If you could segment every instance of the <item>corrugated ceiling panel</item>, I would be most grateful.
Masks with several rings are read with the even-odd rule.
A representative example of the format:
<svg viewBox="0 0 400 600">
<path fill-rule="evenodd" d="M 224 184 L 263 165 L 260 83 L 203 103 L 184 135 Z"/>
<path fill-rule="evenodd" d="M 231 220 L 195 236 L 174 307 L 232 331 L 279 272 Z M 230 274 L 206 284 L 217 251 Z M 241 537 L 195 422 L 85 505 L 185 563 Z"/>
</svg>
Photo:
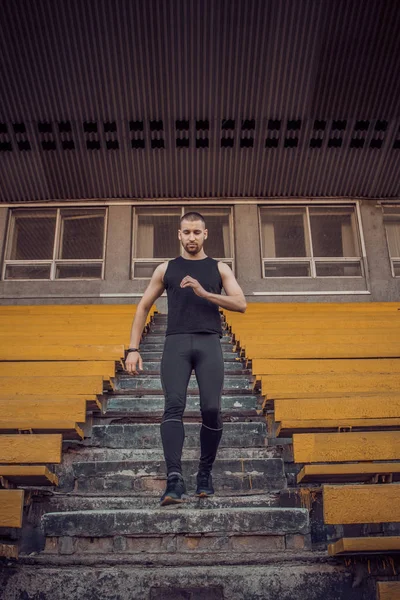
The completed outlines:
<svg viewBox="0 0 400 600">
<path fill-rule="evenodd" d="M 0 75 L 3 87 L 0 102 L 0 202 L 51 199 L 102 198 L 328 196 L 400 197 L 400 35 L 400 3 L 394 0 L 176 0 L 3 0 L 0 16 Z M 187 120 L 189 129 L 177 129 L 176 120 Z M 234 128 L 222 129 L 222 121 L 234 119 Z M 189 138 L 189 146 L 177 147 L 177 139 Z M 207 121 L 200 130 L 196 126 L 197 121 Z M 159 130 L 152 121 L 163 121 Z M 96 131 L 84 132 L 85 124 Z"/>
</svg>

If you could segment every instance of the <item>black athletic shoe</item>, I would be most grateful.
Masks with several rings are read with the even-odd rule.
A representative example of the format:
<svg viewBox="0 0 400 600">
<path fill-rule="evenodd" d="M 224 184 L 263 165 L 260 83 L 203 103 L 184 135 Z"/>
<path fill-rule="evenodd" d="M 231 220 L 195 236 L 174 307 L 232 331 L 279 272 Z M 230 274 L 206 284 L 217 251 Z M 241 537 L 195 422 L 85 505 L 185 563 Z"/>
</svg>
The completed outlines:
<svg viewBox="0 0 400 600">
<path fill-rule="evenodd" d="M 182 476 L 178 474 L 175 474 L 168 476 L 166 489 L 160 500 L 160 505 L 164 506 L 172 504 L 178 504 L 183 502 L 182 495 L 186 493 L 185 483 Z"/>
<path fill-rule="evenodd" d="M 206 497 L 214 494 L 214 490 L 212 482 L 212 478 L 211 473 L 199 472 L 197 475 L 197 484 L 196 495 L 200 497 Z"/>
</svg>

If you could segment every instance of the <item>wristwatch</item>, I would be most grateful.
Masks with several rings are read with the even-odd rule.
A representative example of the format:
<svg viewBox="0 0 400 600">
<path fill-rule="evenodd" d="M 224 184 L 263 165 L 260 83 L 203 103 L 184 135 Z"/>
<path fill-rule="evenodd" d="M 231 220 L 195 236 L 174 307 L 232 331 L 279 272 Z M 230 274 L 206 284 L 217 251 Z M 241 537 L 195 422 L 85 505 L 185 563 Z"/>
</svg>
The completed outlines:
<svg viewBox="0 0 400 600">
<path fill-rule="evenodd" d="M 139 349 L 137 348 L 128 348 L 126 352 L 127 352 L 127 354 L 131 352 L 139 352 Z"/>
</svg>

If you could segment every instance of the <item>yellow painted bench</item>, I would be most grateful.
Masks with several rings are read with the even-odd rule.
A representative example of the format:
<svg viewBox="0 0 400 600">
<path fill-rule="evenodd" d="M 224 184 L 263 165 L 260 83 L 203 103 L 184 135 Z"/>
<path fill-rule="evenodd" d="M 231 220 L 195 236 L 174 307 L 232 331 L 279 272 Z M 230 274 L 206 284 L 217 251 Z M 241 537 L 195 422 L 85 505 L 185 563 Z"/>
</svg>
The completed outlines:
<svg viewBox="0 0 400 600">
<path fill-rule="evenodd" d="M 70 376 L 94 376 L 98 375 L 108 380 L 115 375 L 115 361 L 23 361 L 13 362 L 0 362 L 0 377 L 9 376 L 9 377 L 24 376 L 48 376 L 50 375 L 59 377 Z"/>
<path fill-rule="evenodd" d="M 58 485 L 58 479 L 57 475 L 51 472 L 47 466 L 43 465 L 0 465 L 0 477 L 14 485 L 43 486 Z"/>
<path fill-rule="evenodd" d="M 12 334 L 0 335 L 0 344 L 15 344 L 18 339 L 20 344 L 23 337 L 25 343 L 29 346 L 36 345 L 55 345 L 59 343 L 67 345 L 101 345 L 105 343 L 112 345 L 122 344 L 128 348 L 130 333 L 126 331 L 124 335 L 103 333 L 96 332 L 90 333 L 82 333 L 71 331 L 64 334 L 60 334 L 55 332 L 32 334 L 20 334 L 18 337 Z"/>
<path fill-rule="evenodd" d="M 253 334 L 250 333 L 240 336 L 235 333 L 235 342 L 241 347 L 246 349 L 250 345 L 278 343 L 287 346 L 294 343 L 297 345 L 303 344 L 316 345 L 322 342 L 333 345 L 350 343 L 356 345 L 364 345 L 377 342 L 383 342 L 387 340 L 388 342 L 395 343 L 399 341 L 400 328 L 387 327 L 371 332 L 370 331 L 364 332 L 358 329 L 352 330 L 332 330 L 312 332 L 306 331 L 298 331 L 278 332 L 268 331 L 261 334 L 256 332 Z"/>
<path fill-rule="evenodd" d="M 69 405 L 72 411 L 74 406 L 79 406 L 74 402 L 78 400 L 83 411 L 85 407 L 90 411 L 100 411 L 102 406 L 98 398 L 92 394 L 85 394 L 80 396 L 76 395 L 72 396 L 68 395 L 56 396 L 58 395 L 48 395 L 39 393 L 35 394 L 24 394 L 10 393 L 6 395 L 0 394 L 0 406 L 10 405 L 5 414 L 10 414 L 9 409 L 13 410 L 13 406 L 17 412 L 11 414 L 19 414 L 19 406 L 24 406 L 25 404 L 28 408 L 32 408 L 35 403 L 38 403 L 38 410 L 40 410 L 42 401 L 46 407 L 48 402 L 53 402 L 56 412 L 48 412 L 47 415 L 58 416 L 59 414 L 57 407 L 60 403 L 64 403 L 65 411 Z M 83 422 L 77 418 L 77 422 Z M 43 410 L 47 410 L 44 405 Z"/>
<path fill-rule="evenodd" d="M 400 581 L 387 581 L 383 582 L 377 582 L 377 600 L 399 600 L 400 596 Z M 399 545 L 398 550 L 400 550 L 400 537 L 399 540 Z"/>
<path fill-rule="evenodd" d="M 274 405 L 275 421 L 290 420 L 316 420 L 333 419 L 337 420 L 396 418 L 400 417 L 400 392 L 388 395 L 352 396 L 350 402 L 348 397 L 340 397 L 327 399 L 322 396 L 320 398 L 298 399 L 279 399 L 275 400 Z"/>
<path fill-rule="evenodd" d="M 26 395 L 34 393 L 42 395 L 71 395 L 69 394 L 83 395 L 87 394 L 94 395 L 103 393 L 103 376 L 70 376 L 66 377 L 42 376 L 35 377 L 31 376 L 21 376 L 15 377 L 0 377 L 0 390 L 2 395 Z"/>
<path fill-rule="evenodd" d="M 329 525 L 338 525 L 372 523 L 385 523 L 389 522 L 400 523 L 400 484 L 390 483 L 391 484 L 359 485 L 323 485 L 323 508 L 324 522 Z"/>
<path fill-rule="evenodd" d="M 22 526 L 22 519 L 24 503 L 24 490 L 0 490 L 0 527 L 19 528 Z"/>
<path fill-rule="evenodd" d="M 0 344 L 0 361 L 48 361 L 81 360 L 86 361 L 103 360 L 113 360 L 117 361 L 124 357 L 124 345 L 120 343 L 118 344 L 73 344 L 64 344 L 64 343 L 21 345 L 21 340 L 14 339 L 7 347 Z"/>
<path fill-rule="evenodd" d="M 364 537 L 342 538 L 328 545 L 328 555 L 332 556 L 366 554 L 383 554 L 387 553 L 391 554 L 400 552 L 400 536 L 376 536 L 372 537 Z M 389 596 L 390 600 L 398 600 L 399 596 Z"/>
<path fill-rule="evenodd" d="M 268 428 L 271 436 L 285 438 L 290 437 L 296 433 L 308 433 L 335 432 L 349 430 L 357 432 L 364 431 L 398 430 L 400 427 L 400 418 L 391 418 L 385 419 L 380 419 L 333 419 L 319 420 L 315 419 L 293 420 L 283 420 Z"/>
<path fill-rule="evenodd" d="M 280 375 L 265 375 L 261 376 L 261 380 L 262 394 L 270 399 L 277 398 L 285 398 L 290 393 L 308 394 L 309 393 L 323 395 L 327 393 L 334 393 L 339 394 L 351 391 L 354 395 L 367 392 L 379 394 L 380 392 L 389 393 L 397 393 L 400 389 L 400 373 L 388 374 L 382 374 L 378 373 L 370 374 L 347 373 L 345 374 L 319 374 L 299 375 L 291 377 Z"/>
<path fill-rule="evenodd" d="M 289 437 L 296 433 L 313 433 L 325 431 L 337 431 L 348 429 L 355 431 L 382 430 L 381 429 L 400 428 L 400 394 L 377 396 L 363 396 L 328 398 L 310 398 L 276 399 L 274 403 L 274 420 L 271 414 L 266 415 L 270 435 L 274 437 Z M 268 402 L 264 402 L 264 406 L 268 407 Z"/>
<path fill-rule="evenodd" d="M 72 440 L 80 440 L 84 438 L 84 433 L 81 427 L 73 420 L 67 417 L 57 420 L 36 419 L 25 416 L 27 417 L 11 418 L 5 419 L 0 417 L 0 435 L 22 432 L 27 432 L 39 434 L 52 433 L 61 433 L 65 439 Z"/>
<path fill-rule="evenodd" d="M 258 358 L 269 359 L 305 359 L 321 358 L 325 359 L 362 358 L 396 358 L 400 357 L 400 342 L 385 342 L 370 344 L 355 345 L 347 343 L 327 344 L 323 342 L 311 344 L 298 344 L 295 339 L 290 343 L 285 346 L 274 342 L 270 344 L 266 335 L 266 342 L 262 344 L 249 343 L 244 345 L 244 353 L 248 359 L 254 359 Z"/>
<path fill-rule="evenodd" d="M 32 419 L 41 420 L 59 420 L 67 417 L 74 420 L 79 423 L 85 423 L 87 407 L 88 402 L 84 396 L 64 396 L 60 397 L 56 396 L 49 397 L 31 396 L 20 396 L 11 403 L 9 397 L 0 397 L 0 418 L 3 420 L 17 418 L 19 419 L 28 417 Z"/>
<path fill-rule="evenodd" d="M 4 434 L 0 436 L 0 463 L 5 464 L 37 464 L 60 463 L 62 450 L 62 434 L 22 434 L 12 435 Z"/>
<path fill-rule="evenodd" d="M 293 446 L 294 462 L 299 463 L 310 463 L 362 461 L 395 461 L 400 459 L 400 431 L 375 431 L 373 432 L 312 433 L 293 434 Z"/>
<path fill-rule="evenodd" d="M 263 375 L 284 375 L 288 376 L 307 375 L 358 373 L 358 374 L 387 373 L 400 373 L 400 358 L 375 358 L 358 359 L 356 358 L 351 360 L 343 359 L 328 359 L 324 360 L 316 359 L 309 359 L 301 360 L 291 359 L 252 359 L 252 370 L 254 375 L 259 378 Z"/>
<path fill-rule="evenodd" d="M 297 475 L 297 483 L 336 483 L 377 482 L 378 478 L 386 482 L 400 482 L 400 461 L 398 462 L 374 462 L 342 463 L 326 464 L 322 463 L 305 465 Z"/>
</svg>

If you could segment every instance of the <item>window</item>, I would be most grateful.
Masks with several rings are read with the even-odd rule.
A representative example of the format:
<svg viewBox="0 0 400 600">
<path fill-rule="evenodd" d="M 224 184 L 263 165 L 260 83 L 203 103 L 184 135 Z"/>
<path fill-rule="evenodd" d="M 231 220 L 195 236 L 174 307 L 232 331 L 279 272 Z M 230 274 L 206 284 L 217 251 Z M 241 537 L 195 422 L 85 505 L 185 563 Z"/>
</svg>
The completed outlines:
<svg viewBox="0 0 400 600">
<path fill-rule="evenodd" d="M 163 262 L 179 255 L 180 249 L 180 245 L 177 233 L 179 226 L 179 220 L 181 216 L 181 209 L 178 207 L 167 208 L 155 207 L 140 207 L 134 209 L 135 217 L 134 227 L 133 262 L 133 278 L 150 278 L 157 266 Z"/>
<path fill-rule="evenodd" d="M 357 222 L 355 208 L 351 206 L 344 207 L 336 206 L 307 206 L 267 207 L 260 207 L 260 220 L 263 273 L 264 278 L 277 277 L 359 277 L 363 275 Z"/>
<path fill-rule="evenodd" d="M 234 265 L 232 231 L 232 212 L 230 207 L 195 207 L 191 206 L 181 207 L 135 207 L 134 212 L 134 227 L 132 273 L 132 278 L 150 278 L 158 265 L 178 256 L 183 252 L 178 236 L 179 223 L 181 216 L 187 212 L 193 211 L 201 213 L 206 221 L 206 226 L 209 231 L 209 236 L 204 245 L 205 252 L 210 256 L 228 263 L 232 269 Z"/>
<path fill-rule="evenodd" d="M 392 273 L 393 277 L 400 277 L 400 206 L 396 207 L 384 207 L 384 222 L 391 263 Z"/>
<path fill-rule="evenodd" d="M 65 209 L 43 209 L 13 210 L 11 215 L 3 274 L 3 279 L 10 280 L 99 279 L 103 278 L 105 243 L 105 231 L 106 209 L 78 208 L 67 208 Z"/>
</svg>

